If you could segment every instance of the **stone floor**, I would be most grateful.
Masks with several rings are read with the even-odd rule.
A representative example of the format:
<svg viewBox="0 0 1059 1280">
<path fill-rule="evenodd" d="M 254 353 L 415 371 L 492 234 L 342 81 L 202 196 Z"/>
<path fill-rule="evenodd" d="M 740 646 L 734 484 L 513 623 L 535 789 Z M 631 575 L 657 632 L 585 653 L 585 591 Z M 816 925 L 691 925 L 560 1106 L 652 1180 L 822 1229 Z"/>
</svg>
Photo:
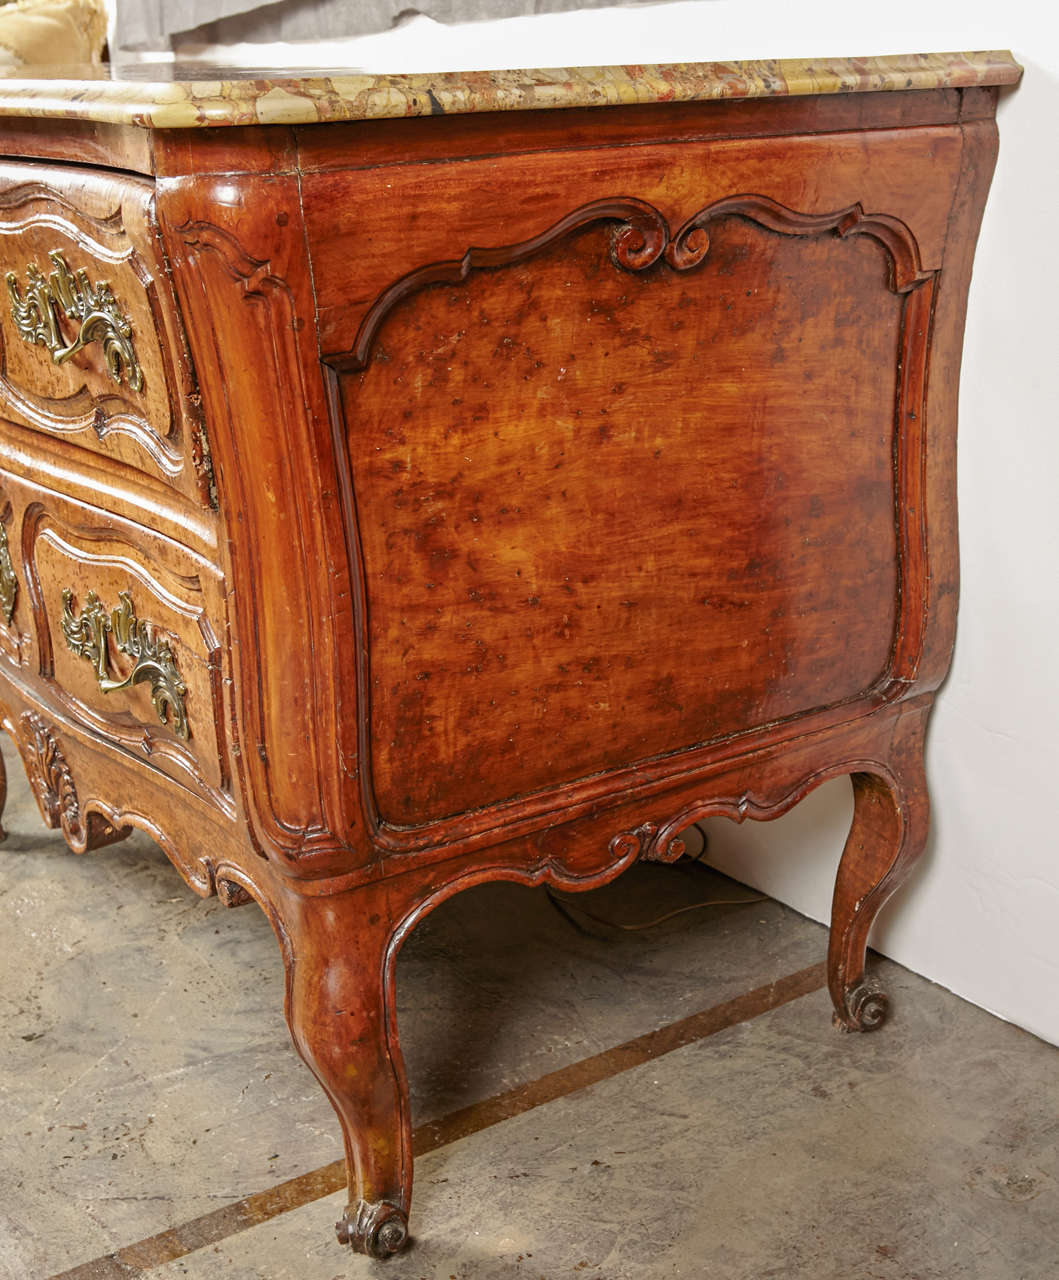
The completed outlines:
<svg viewBox="0 0 1059 1280">
<path fill-rule="evenodd" d="M 580 1089 L 576 1063 L 817 964 L 827 944 L 822 928 L 699 866 L 640 867 L 606 889 L 577 900 L 572 924 L 539 892 L 502 884 L 471 890 L 444 905 L 412 934 L 399 963 L 400 1020 L 417 1126 L 558 1071 L 558 1096 L 419 1157 L 412 1214 L 413 1246 L 383 1265 L 344 1253 L 331 1232 L 345 1197 L 285 1199 L 283 1211 L 175 1257 L 168 1231 L 339 1160 L 342 1151 L 330 1106 L 292 1050 L 283 1021 L 279 953 L 263 915 L 194 898 L 150 841 L 139 837 L 79 859 L 43 827 L 16 765 L 0 854 L 0 1279 L 39 1280 L 69 1271 L 79 1280 L 148 1276 L 153 1280 L 329 1280 L 374 1274 L 392 1280 L 556 1280 L 560 1277 L 737 1280 L 1052 1280 L 1059 1276 L 1059 1052 L 894 965 L 876 962 L 895 1004 L 890 1024 L 872 1036 L 836 1034 L 820 988 Z M 743 901 L 684 912 L 653 928 L 627 932 L 587 918 L 639 923 L 709 898 Z"/>
</svg>

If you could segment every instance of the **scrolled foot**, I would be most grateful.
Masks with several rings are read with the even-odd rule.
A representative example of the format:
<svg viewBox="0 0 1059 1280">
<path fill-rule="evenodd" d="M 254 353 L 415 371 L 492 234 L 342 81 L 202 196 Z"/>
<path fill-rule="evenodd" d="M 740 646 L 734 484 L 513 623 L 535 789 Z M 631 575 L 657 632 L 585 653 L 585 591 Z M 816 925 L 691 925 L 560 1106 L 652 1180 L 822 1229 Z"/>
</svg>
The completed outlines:
<svg viewBox="0 0 1059 1280">
<path fill-rule="evenodd" d="M 391 1257 L 404 1246 L 408 1238 L 407 1215 L 397 1206 L 384 1202 L 372 1204 L 361 1201 L 347 1206 L 342 1218 L 336 1225 L 336 1232 L 340 1243 L 347 1244 L 355 1251 L 380 1259 Z"/>
<path fill-rule="evenodd" d="M 886 1019 L 889 1011 L 889 1000 L 885 993 L 869 985 L 861 985 L 845 993 L 844 1003 L 845 1015 L 835 1012 L 834 1019 L 836 1026 L 845 1031 L 854 1032 L 866 1032 L 878 1029 Z"/>
</svg>

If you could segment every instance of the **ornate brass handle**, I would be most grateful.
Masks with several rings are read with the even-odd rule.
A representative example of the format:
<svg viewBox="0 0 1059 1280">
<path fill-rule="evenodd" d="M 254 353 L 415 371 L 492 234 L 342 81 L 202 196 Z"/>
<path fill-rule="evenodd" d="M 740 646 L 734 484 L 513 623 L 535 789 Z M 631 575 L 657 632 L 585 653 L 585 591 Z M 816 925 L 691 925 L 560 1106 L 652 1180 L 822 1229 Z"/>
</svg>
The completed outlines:
<svg viewBox="0 0 1059 1280">
<path fill-rule="evenodd" d="M 137 619 L 131 598 L 127 592 L 119 592 L 119 605 L 108 614 L 94 592 L 87 593 L 80 617 L 73 615 L 73 590 L 65 589 L 62 594 L 64 608 L 61 623 L 63 633 L 70 650 L 92 662 L 100 689 L 105 693 L 126 689 L 141 682 L 150 681 L 152 701 L 160 722 L 168 725 L 184 740 L 190 737 L 184 700 L 187 690 L 178 670 L 169 643 L 155 637 L 151 623 Z M 112 635 L 117 649 L 134 660 L 132 672 L 124 679 L 115 679 L 110 674 L 110 662 L 107 635 Z"/>
<path fill-rule="evenodd" d="M 44 346 L 51 354 L 54 363 L 61 364 L 90 343 L 100 341 L 107 371 L 113 381 L 120 384 L 125 379 L 133 392 L 142 390 L 143 376 L 131 341 L 132 329 L 130 321 L 119 308 L 108 282 L 90 283 L 86 270 L 71 271 L 60 252 L 52 251 L 48 256 L 56 269 L 47 276 L 33 263 L 26 267 L 27 283 L 25 297 L 21 294 L 16 275 L 10 272 L 5 277 L 10 297 L 12 315 L 19 335 L 27 342 Z M 60 327 L 59 312 L 80 327 L 73 343 L 66 343 Z"/>
<path fill-rule="evenodd" d="M 6 528 L 0 521 L 0 610 L 8 626 L 12 624 L 18 588 L 18 581 L 11 558 Z"/>
</svg>

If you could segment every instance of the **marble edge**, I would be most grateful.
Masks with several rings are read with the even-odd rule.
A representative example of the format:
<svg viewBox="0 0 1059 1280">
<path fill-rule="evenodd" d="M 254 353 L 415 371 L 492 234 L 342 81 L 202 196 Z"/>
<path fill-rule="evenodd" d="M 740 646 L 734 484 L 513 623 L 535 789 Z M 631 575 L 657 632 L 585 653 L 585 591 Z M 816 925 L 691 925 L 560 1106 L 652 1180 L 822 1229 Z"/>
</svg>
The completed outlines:
<svg viewBox="0 0 1059 1280">
<path fill-rule="evenodd" d="M 1023 70 L 1008 51 L 991 51 L 840 58 L 774 60 L 395 75 L 326 73 L 238 78 L 159 81 L 31 77 L 29 67 L 17 78 L 0 79 L 0 117 L 56 118 L 159 129 L 274 124 L 286 125 L 472 113 L 893 91 L 956 89 L 1017 83 Z"/>
</svg>

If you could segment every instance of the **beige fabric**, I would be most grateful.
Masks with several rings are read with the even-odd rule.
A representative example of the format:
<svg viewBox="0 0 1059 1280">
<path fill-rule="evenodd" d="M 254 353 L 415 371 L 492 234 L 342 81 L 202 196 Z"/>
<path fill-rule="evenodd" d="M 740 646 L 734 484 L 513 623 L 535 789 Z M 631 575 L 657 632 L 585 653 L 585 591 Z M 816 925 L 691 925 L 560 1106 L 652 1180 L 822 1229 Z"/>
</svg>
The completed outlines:
<svg viewBox="0 0 1059 1280">
<path fill-rule="evenodd" d="M 400 16 L 421 13 L 445 25 L 577 9 L 593 9 L 606 6 L 651 3 L 658 0 L 117 0 L 117 47 L 131 50 L 180 48 L 188 45 L 276 42 L 339 39 L 389 30 Z"/>
<path fill-rule="evenodd" d="M 27 65 L 69 65 L 100 62 L 106 37 L 106 14 L 101 0 L 17 0 L 0 8 L 0 68 Z"/>
</svg>

